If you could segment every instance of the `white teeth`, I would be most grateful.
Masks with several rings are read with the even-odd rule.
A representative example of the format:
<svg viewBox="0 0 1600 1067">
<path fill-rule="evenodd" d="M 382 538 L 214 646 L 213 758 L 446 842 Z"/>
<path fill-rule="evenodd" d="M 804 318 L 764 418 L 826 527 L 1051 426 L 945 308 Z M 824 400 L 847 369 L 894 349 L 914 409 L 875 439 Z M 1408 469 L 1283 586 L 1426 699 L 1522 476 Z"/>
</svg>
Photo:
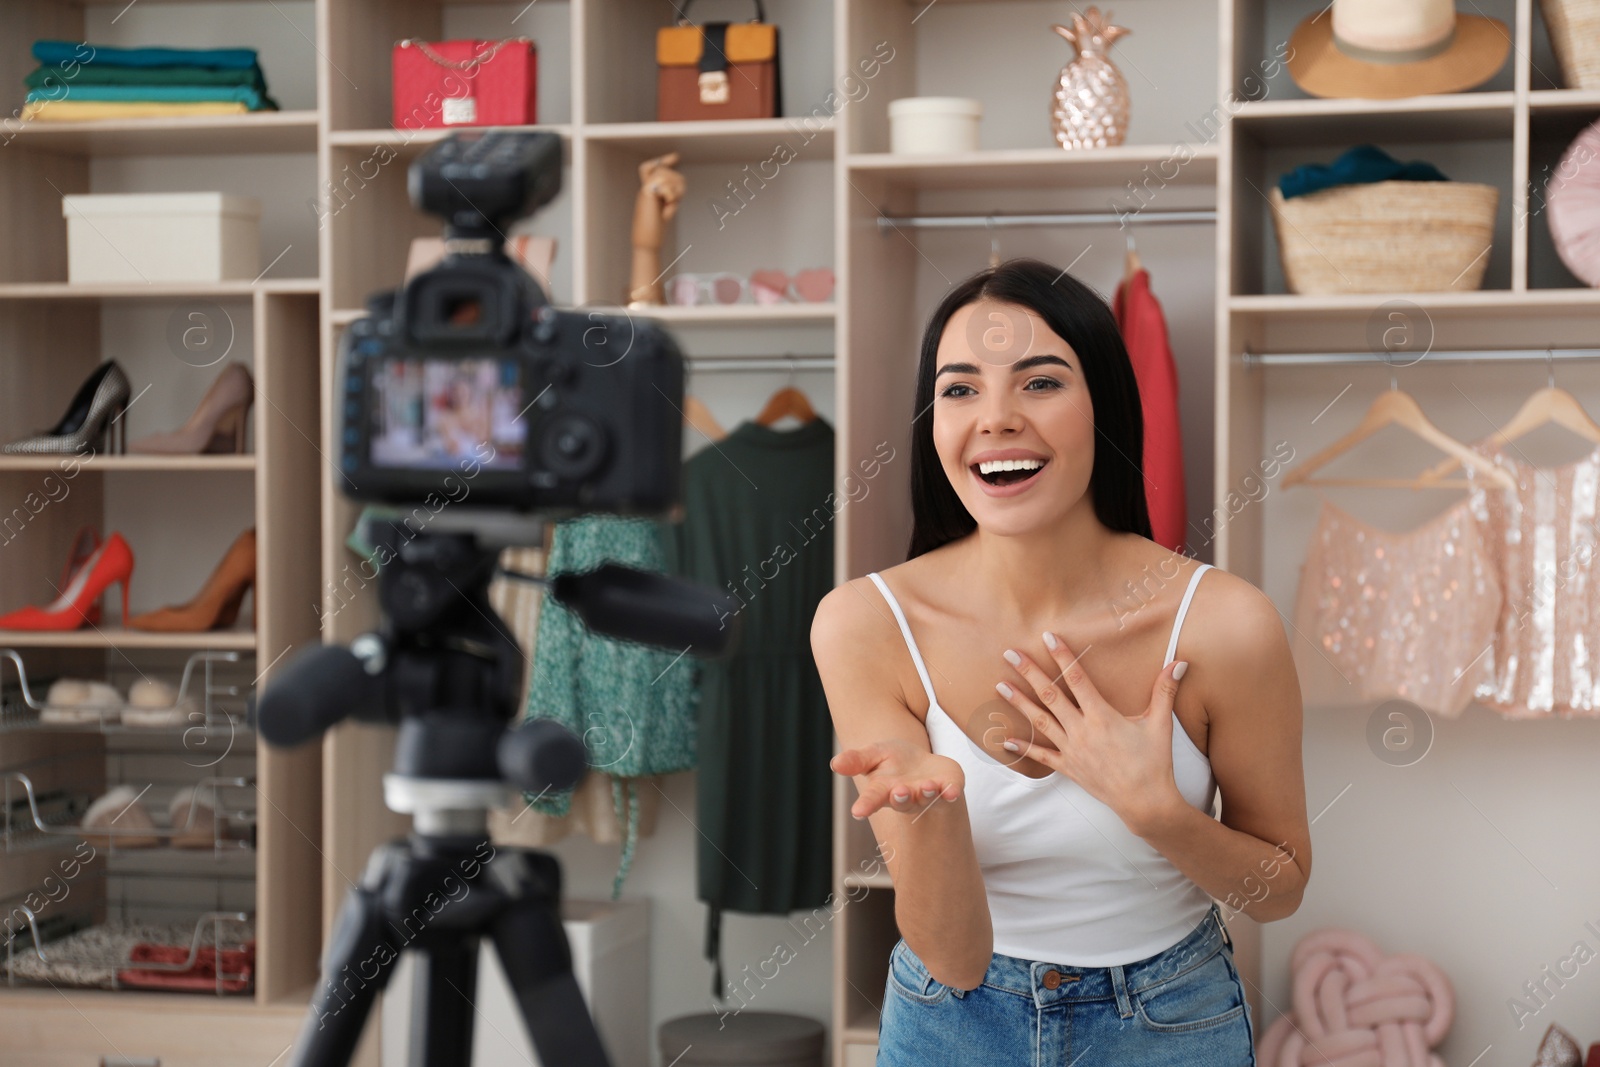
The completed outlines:
<svg viewBox="0 0 1600 1067">
<path fill-rule="evenodd" d="M 988 475 L 996 472 L 1016 470 L 1033 470 L 1044 466 L 1044 461 L 1036 459 L 1014 459 L 982 462 L 978 465 L 981 474 Z"/>
</svg>

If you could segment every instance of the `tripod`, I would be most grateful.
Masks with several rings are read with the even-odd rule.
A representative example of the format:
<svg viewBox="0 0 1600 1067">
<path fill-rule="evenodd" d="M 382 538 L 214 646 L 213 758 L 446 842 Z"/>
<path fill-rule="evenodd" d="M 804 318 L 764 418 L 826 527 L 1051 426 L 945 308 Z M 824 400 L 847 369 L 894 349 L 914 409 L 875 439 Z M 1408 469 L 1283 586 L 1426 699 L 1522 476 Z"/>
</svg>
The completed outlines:
<svg viewBox="0 0 1600 1067">
<path fill-rule="evenodd" d="M 349 1063 L 373 1003 L 403 953 L 415 953 L 415 994 L 409 1060 L 412 1067 L 470 1067 L 479 943 L 491 938 L 537 1053 L 546 1067 L 611 1067 L 571 967 L 570 947 L 559 919 L 561 872 L 555 857 L 535 849 L 495 848 L 488 839 L 488 810 L 514 801 L 518 793 L 572 788 L 587 770 L 584 742 L 554 720 L 533 719 L 507 731 L 518 697 L 522 655 L 487 599 L 498 553 L 480 548 L 472 534 L 415 534 L 398 522 L 368 527 L 382 563 L 379 594 L 384 613 L 383 630 L 344 647 L 312 645 L 288 663 L 257 704 L 258 729 L 271 744 L 292 745 L 312 739 L 345 717 L 401 722 L 393 773 L 385 775 L 385 802 L 391 809 L 414 816 L 411 835 L 375 849 L 360 884 L 349 891 L 324 956 L 323 976 L 291 1059 L 294 1067 L 341 1067 Z"/>
</svg>

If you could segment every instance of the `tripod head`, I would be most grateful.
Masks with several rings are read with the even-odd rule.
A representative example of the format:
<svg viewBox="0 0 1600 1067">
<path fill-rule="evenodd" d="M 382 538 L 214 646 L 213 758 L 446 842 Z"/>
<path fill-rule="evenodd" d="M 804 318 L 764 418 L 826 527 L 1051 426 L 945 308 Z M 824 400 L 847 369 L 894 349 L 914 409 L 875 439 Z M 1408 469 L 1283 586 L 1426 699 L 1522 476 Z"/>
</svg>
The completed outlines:
<svg viewBox="0 0 1600 1067">
<path fill-rule="evenodd" d="M 418 833 L 480 833 L 489 809 L 507 804 L 515 792 L 563 791 L 579 784 L 588 766 L 583 740 L 559 722 L 535 718 L 508 729 L 519 713 L 524 654 L 490 603 L 488 588 L 497 571 L 498 549 L 486 547 L 470 529 L 415 532 L 402 520 L 373 520 L 365 529 L 379 566 L 380 630 L 356 638 L 349 647 L 314 645 L 301 650 L 277 674 L 256 705 L 257 728 L 268 743 L 288 747 L 311 740 L 346 718 L 400 725 L 393 772 L 385 778 L 385 801 L 394 811 L 413 814 Z M 543 583 L 593 631 L 704 656 L 724 655 L 738 639 L 737 601 L 729 595 L 663 575 L 608 564 L 592 572 L 546 580 L 520 574 L 513 577 Z"/>
</svg>

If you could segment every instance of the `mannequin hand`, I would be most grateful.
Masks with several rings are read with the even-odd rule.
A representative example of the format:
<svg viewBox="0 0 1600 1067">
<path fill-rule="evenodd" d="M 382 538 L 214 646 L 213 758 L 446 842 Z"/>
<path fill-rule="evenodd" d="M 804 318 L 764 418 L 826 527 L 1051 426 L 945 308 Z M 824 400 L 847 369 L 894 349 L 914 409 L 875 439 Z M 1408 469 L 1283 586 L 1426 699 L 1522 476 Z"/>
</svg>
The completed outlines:
<svg viewBox="0 0 1600 1067">
<path fill-rule="evenodd" d="M 639 168 L 639 176 L 643 190 L 662 205 L 662 220 L 670 219 L 675 215 L 678 205 L 686 190 L 686 182 L 682 175 L 671 169 L 678 161 L 680 153 L 673 152 L 641 162 Z"/>
<path fill-rule="evenodd" d="M 844 776 L 867 778 L 850 813 L 860 820 L 885 807 L 907 814 L 918 815 L 941 799 L 956 801 L 964 787 L 964 772 L 957 762 L 947 757 L 936 755 L 904 739 L 892 739 L 841 752 L 830 761 L 831 769 Z"/>
<path fill-rule="evenodd" d="M 1138 716 L 1127 717 L 1103 699 L 1076 655 L 1058 636 L 1045 634 L 1047 647 L 1055 640 L 1051 654 L 1056 669 L 1048 673 L 1022 652 L 1016 668 L 1038 697 L 1038 702 L 1002 682 L 996 689 L 1033 724 L 1034 729 L 1054 746 L 1056 750 L 1015 737 L 1005 739 L 1006 747 L 1066 775 L 1118 814 L 1133 832 L 1174 803 L 1185 804 L 1176 786 L 1172 758 L 1174 700 L 1185 661 L 1171 663 L 1157 676 L 1149 706 Z"/>
</svg>

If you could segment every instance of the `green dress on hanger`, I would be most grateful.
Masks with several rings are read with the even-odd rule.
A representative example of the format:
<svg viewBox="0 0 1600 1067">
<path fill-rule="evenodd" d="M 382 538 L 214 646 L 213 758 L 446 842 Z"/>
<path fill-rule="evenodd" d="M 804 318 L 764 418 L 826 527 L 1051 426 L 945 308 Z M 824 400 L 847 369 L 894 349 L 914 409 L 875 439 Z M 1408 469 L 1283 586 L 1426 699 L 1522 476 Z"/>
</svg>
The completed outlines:
<svg viewBox="0 0 1600 1067">
<path fill-rule="evenodd" d="M 697 800 L 699 897 L 710 906 L 705 953 L 714 965 L 713 996 L 725 996 L 719 947 L 722 911 L 779 914 L 826 905 L 831 888 L 833 728 L 808 636 L 817 605 L 834 584 L 834 522 L 840 503 L 833 488 L 835 432 L 821 417 L 785 432 L 749 420 L 687 460 L 684 471 L 684 521 L 672 527 L 668 544 L 669 570 L 735 596 L 741 633 L 733 653 L 724 660 L 695 660 L 700 688 Z"/>
<path fill-rule="evenodd" d="M 693 769 L 696 762 L 696 685 L 690 659 L 677 652 L 590 633 L 574 612 L 547 595 L 541 604 L 525 716 L 554 718 L 585 739 L 591 770 L 626 780 L 613 782 L 613 804 L 619 820 L 626 814 L 627 831 L 612 896 L 618 899 L 638 838 L 639 803 L 635 778 Z M 607 515 L 588 515 L 556 523 L 546 566 L 547 577 L 588 572 L 607 562 L 660 573 L 665 569 L 665 522 L 653 519 Z M 527 797 L 533 809 L 558 817 L 568 814 L 573 790 Z"/>
</svg>

